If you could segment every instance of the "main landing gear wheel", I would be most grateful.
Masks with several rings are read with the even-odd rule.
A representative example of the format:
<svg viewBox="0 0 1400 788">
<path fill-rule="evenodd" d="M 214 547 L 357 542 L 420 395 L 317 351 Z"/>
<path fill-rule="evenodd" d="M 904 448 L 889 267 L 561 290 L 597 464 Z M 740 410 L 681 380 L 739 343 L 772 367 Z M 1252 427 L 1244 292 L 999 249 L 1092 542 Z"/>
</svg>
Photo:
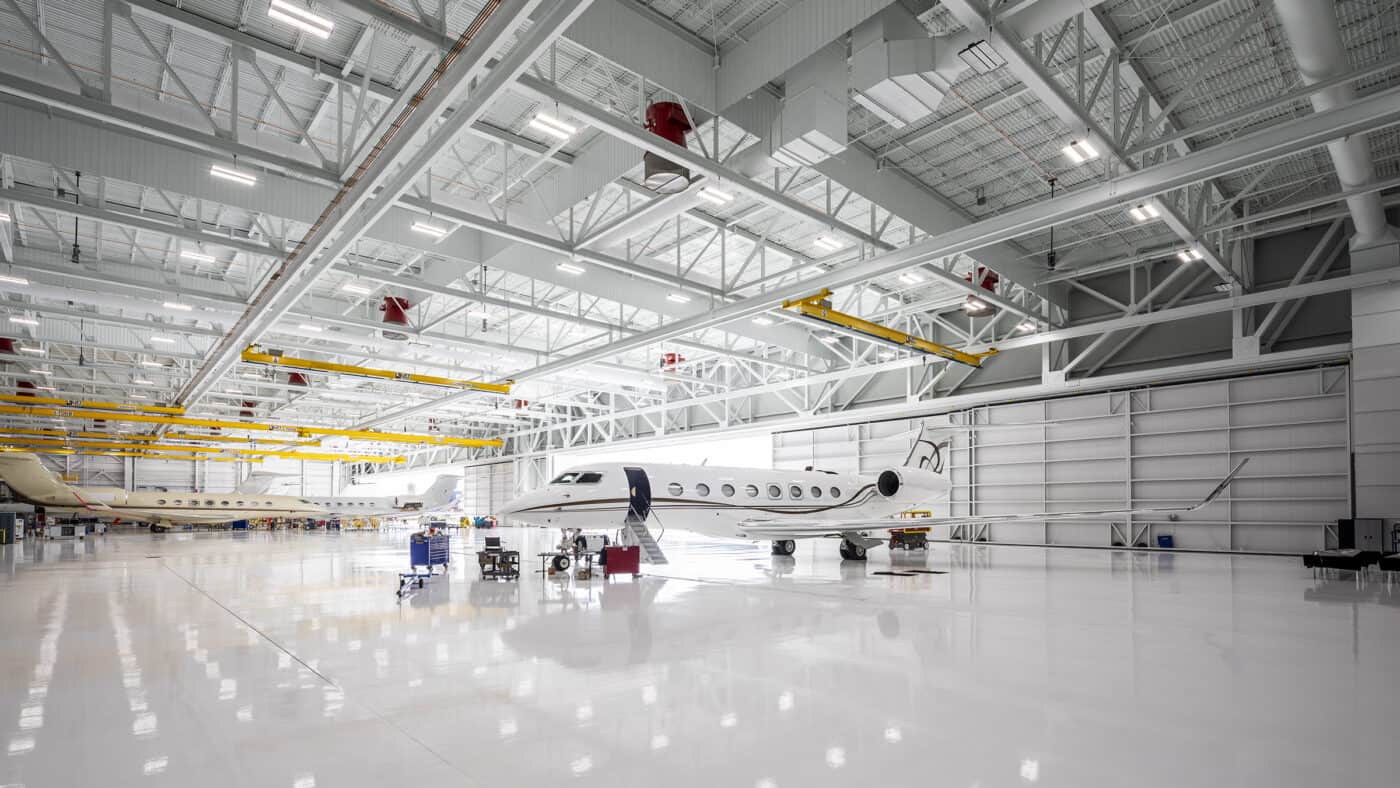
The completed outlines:
<svg viewBox="0 0 1400 788">
<path fill-rule="evenodd" d="M 794 540 L 776 540 L 772 542 L 772 554 L 780 556 L 791 556 L 795 551 L 796 544 Z"/>
<path fill-rule="evenodd" d="M 866 561 L 866 548 L 843 539 L 840 547 L 840 555 L 843 560 L 858 561 Z"/>
<path fill-rule="evenodd" d="M 567 571 L 571 562 L 569 557 L 564 555 L 555 555 L 552 560 L 552 567 L 558 572 Z"/>
</svg>

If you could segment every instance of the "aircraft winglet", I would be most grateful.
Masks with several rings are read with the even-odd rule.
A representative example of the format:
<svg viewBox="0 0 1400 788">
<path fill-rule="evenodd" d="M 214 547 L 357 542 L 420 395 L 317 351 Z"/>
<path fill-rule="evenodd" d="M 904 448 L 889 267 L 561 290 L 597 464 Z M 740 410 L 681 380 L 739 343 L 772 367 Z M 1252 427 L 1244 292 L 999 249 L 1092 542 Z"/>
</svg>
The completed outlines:
<svg viewBox="0 0 1400 788">
<path fill-rule="evenodd" d="M 1233 469 L 1199 504 L 1192 508 L 1193 511 L 1200 509 L 1211 503 L 1224 492 L 1235 479 L 1240 472 L 1249 462 L 1249 458 L 1244 458 Z"/>
</svg>

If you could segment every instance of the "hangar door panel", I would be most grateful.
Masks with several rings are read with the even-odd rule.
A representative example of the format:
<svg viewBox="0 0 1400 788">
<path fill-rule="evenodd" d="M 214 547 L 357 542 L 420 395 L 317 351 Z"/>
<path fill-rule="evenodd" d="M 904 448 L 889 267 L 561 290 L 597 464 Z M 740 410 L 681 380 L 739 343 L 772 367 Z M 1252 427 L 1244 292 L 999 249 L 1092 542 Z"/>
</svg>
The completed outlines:
<svg viewBox="0 0 1400 788">
<path fill-rule="evenodd" d="M 1158 521 L 1138 519 L 1037 522 L 968 527 L 953 531 L 954 538 L 1010 543 L 1110 546 L 1116 544 L 1156 546 L 1158 536 L 1171 536 L 1176 547 L 1214 551 L 1307 552 L 1325 547 L 1326 528 L 1350 511 L 1348 372 L 1345 365 L 1325 368 L 981 407 L 927 419 L 931 423 L 976 424 L 978 429 L 953 431 L 948 474 L 954 488 L 941 512 L 964 515 L 1175 506 L 1197 501 L 1242 458 L 1251 460 L 1240 479 L 1218 500 L 1201 510 Z M 917 421 L 906 420 L 775 434 L 775 459 L 781 455 L 784 467 L 801 467 L 819 456 L 870 474 L 902 457 Z"/>
</svg>

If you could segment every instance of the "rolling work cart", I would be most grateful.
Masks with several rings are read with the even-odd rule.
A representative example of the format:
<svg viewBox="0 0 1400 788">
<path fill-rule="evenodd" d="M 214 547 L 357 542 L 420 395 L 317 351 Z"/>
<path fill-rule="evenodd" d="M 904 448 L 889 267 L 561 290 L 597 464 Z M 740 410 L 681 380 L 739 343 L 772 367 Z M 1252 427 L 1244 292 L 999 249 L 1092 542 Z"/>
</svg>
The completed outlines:
<svg viewBox="0 0 1400 788">
<path fill-rule="evenodd" d="M 410 536 L 410 571 L 399 574 L 400 580 L 397 594 L 402 597 L 406 588 L 416 583 L 417 587 L 422 588 L 425 581 L 433 577 L 433 567 L 441 567 L 443 575 L 447 571 L 450 559 L 450 536 L 444 533 L 418 532 Z M 424 571 L 419 571 L 420 566 Z"/>
</svg>

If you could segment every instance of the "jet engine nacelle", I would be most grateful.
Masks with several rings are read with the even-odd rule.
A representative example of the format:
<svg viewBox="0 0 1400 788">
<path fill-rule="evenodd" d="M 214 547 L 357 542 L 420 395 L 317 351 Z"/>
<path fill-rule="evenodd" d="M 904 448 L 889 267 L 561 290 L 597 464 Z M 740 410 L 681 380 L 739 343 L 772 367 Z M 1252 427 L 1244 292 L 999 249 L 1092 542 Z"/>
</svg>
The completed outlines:
<svg viewBox="0 0 1400 788">
<path fill-rule="evenodd" d="M 878 474 L 876 484 L 877 491 L 884 499 L 911 506 L 939 499 L 947 495 L 949 484 L 942 475 L 931 471 L 908 467 L 889 468 Z"/>
</svg>

